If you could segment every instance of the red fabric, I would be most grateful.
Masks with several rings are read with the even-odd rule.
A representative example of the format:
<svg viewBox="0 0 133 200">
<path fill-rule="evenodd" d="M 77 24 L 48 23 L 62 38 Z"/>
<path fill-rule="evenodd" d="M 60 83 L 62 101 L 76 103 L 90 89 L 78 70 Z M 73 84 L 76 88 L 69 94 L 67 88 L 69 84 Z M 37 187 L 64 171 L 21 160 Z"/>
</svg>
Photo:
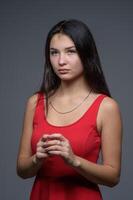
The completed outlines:
<svg viewBox="0 0 133 200">
<path fill-rule="evenodd" d="M 105 95 L 100 94 L 80 119 L 76 121 L 76 122 L 66 126 L 56 126 L 49 124 L 46 120 L 44 110 L 44 101 L 45 99 L 43 94 L 39 93 L 38 96 L 38 102 L 36 106 L 33 123 L 33 131 L 31 143 L 32 151 L 34 155 L 36 149 L 36 145 L 41 136 L 45 133 L 48 134 L 56 133 L 60 133 L 66 137 L 69 141 L 75 154 L 84 158 L 92 162 L 96 163 L 98 159 L 100 149 L 101 141 L 100 135 L 97 130 L 96 125 L 96 119 L 100 104 L 105 96 Z M 30 200 L 102 200 L 102 197 L 98 187 L 96 184 L 90 182 L 65 163 L 59 156 L 54 156 L 47 159 L 39 171 L 36 177 L 32 190 L 30 197 Z"/>
</svg>

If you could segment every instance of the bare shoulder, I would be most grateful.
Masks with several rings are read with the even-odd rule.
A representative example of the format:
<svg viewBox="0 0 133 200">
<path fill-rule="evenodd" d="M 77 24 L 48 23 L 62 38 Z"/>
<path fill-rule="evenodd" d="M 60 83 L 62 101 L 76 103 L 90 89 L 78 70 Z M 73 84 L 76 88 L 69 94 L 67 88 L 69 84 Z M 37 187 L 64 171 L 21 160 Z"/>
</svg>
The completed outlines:
<svg viewBox="0 0 133 200">
<path fill-rule="evenodd" d="M 105 97 L 102 102 L 101 105 L 101 111 L 102 109 L 105 113 L 105 110 L 107 112 L 111 112 L 115 111 L 118 112 L 119 110 L 119 106 L 117 101 L 110 97 Z"/>
<path fill-rule="evenodd" d="M 114 127 L 114 130 L 120 130 L 122 126 L 122 119 L 121 112 L 119 107 L 119 103 L 118 105 L 117 101 L 110 97 L 105 97 L 102 101 L 100 105 L 100 107 L 97 120 L 98 124 L 98 128 L 101 132 L 102 129 L 102 131 L 106 129 L 106 133 L 113 129 Z"/>
<path fill-rule="evenodd" d="M 115 120 L 118 116 L 119 118 L 121 114 L 120 113 L 120 109 L 118 104 L 117 101 L 110 97 L 105 97 L 102 102 L 100 108 L 100 113 L 102 117 L 102 118 L 107 119 L 114 118 Z"/>
<path fill-rule="evenodd" d="M 37 93 L 33 95 L 29 97 L 28 96 L 27 102 L 27 106 L 26 104 L 27 109 L 32 110 L 34 110 L 36 106 L 38 98 L 38 93 Z"/>
</svg>

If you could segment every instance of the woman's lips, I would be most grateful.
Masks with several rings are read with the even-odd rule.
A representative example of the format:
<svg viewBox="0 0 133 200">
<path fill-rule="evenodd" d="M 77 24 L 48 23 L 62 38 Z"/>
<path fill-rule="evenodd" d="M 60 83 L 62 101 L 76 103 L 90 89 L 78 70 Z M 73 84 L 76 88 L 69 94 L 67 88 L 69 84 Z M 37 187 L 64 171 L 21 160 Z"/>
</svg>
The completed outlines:
<svg viewBox="0 0 133 200">
<path fill-rule="evenodd" d="M 58 69 L 59 73 L 64 74 L 69 72 L 69 69 L 59 69 L 59 71 Z"/>
</svg>

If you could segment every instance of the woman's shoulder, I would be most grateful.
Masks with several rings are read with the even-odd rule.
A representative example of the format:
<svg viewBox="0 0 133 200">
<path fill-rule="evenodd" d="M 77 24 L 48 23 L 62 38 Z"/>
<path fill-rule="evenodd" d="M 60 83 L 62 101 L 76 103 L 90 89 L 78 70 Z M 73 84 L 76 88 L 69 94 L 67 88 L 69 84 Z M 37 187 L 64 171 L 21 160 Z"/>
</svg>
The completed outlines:
<svg viewBox="0 0 133 200">
<path fill-rule="evenodd" d="M 116 113 L 120 112 L 119 105 L 117 101 L 113 98 L 111 97 L 105 96 L 105 97 L 101 103 L 100 108 L 101 112 L 107 114 L 107 115 L 113 113 L 111 114 Z"/>
<path fill-rule="evenodd" d="M 35 104 L 38 98 L 38 93 L 36 93 L 28 97 L 27 102 L 28 100 L 29 104 Z"/>
<path fill-rule="evenodd" d="M 37 92 L 33 94 L 27 98 L 27 107 L 30 109 L 35 109 L 36 105 L 37 104 L 40 93 L 38 92 Z"/>
</svg>

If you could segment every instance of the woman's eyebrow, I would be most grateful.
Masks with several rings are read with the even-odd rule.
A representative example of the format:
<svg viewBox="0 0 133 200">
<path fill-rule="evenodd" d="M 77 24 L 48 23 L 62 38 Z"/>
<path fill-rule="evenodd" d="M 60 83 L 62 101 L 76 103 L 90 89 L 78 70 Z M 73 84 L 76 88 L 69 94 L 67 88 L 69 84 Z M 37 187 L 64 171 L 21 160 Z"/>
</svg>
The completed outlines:
<svg viewBox="0 0 133 200">
<path fill-rule="evenodd" d="M 75 46 L 71 46 L 69 47 L 64 48 L 67 49 L 75 48 Z"/>
<path fill-rule="evenodd" d="M 75 46 L 72 46 L 64 48 L 67 50 L 73 48 L 75 48 Z M 55 48 L 51 47 L 50 50 L 57 50 L 59 49 Z"/>
</svg>

